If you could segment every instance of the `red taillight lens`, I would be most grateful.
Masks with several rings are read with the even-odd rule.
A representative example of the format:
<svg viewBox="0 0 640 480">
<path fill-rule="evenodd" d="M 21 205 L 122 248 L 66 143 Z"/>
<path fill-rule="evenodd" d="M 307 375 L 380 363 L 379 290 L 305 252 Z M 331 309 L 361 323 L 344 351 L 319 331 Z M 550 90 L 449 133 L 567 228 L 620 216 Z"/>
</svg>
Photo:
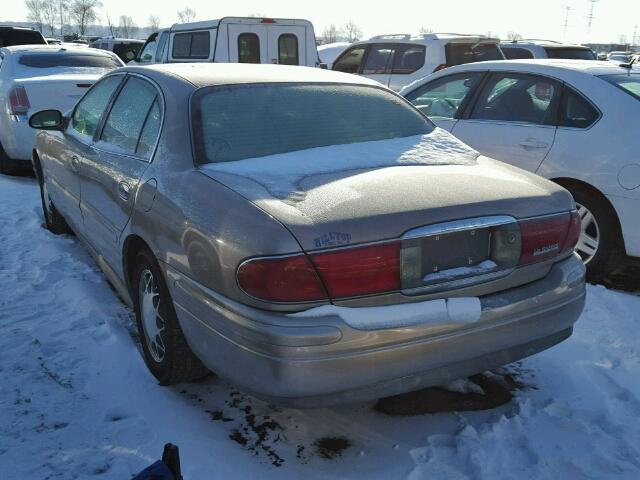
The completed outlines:
<svg viewBox="0 0 640 480">
<path fill-rule="evenodd" d="M 331 298 L 348 297 L 400 290 L 400 242 L 395 242 L 387 244 L 343 249 L 325 253 L 319 253 L 311 255 L 311 260 L 315 266 L 327 289 Z"/>
<path fill-rule="evenodd" d="M 570 215 L 568 232 L 562 250 L 563 252 L 573 250 L 576 245 L 577 244 L 581 234 L 581 219 L 577 211 L 573 211 Z"/>
<path fill-rule="evenodd" d="M 557 255 L 563 250 L 567 236 L 569 224 L 570 214 L 567 213 L 550 217 L 527 220 L 519 222 L 521 231 L 521 254 L 519 264 L 526 264 L 545 260 L 553 257 Z"/>
<path fill-rule="evenodd" d="M 26 90 L 23 86 L 18 85 L 13 87 L 9 94 L 10 108 L 11 114 L 16 115 L 26 114 L 30 107 L 30 105 Z"/>
<path fill-rule="evenodd" d="M 237 274 L 237 280 L 240 287 L 248 294 L 263 300 L 278 302 L 301 302 L 327 299 L 327 294 L 315 270 L 305 254 L 290 257 L 254 259 L 243 263 L 239 268 Z"/>
</svg>

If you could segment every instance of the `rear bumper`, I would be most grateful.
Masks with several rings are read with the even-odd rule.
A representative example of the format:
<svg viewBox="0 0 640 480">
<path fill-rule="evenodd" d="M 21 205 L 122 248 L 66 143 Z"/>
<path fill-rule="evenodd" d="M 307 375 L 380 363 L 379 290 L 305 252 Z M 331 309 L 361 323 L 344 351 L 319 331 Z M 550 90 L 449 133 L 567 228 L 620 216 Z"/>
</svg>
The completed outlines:
<svg viewBox="0 0 640 480">
<path fill-rule="evenodd" d="M 638 211 L 640 208 L 640 199 L 636 199 L 609 195 L 607 197 L 614 207 L 619 219 L 622 231 L 625 246 L 626 254 L 633 257 L 640 257 L 640 224 L 638 221 Z"/>
<path fill-rule="evenodd" d="M 190 346 L 209 368 L 259 397 L 278 404 L 302 407 L 312 407 L 374 399 L 443 383 L 512 362 L 550 347 L 571 335 L 573 325 L 582 312 L 585 300 L 584 265 L 575 255 L 554 265 L 545 278 L 517 288 L 481 297 L 482 313 L 480 321 L 465 325 L 418 326 L 381 330 L 354 330 L 335 314 L 311 318 L 293 318 L 283 314 L 267 312 L 240 305 L 201 287 L 171 269 L 166 270 L 177 313 Z"/>
<path fill-rule="evenodd" d="M 36 131 L 29 126 L 27 115 L 12 115 L 2 114 L 4 117 L 1 123 L 0 134 L 0 142 L 7 156 L 14 162 L 16 166 L 25 166 L 31 162 L 31 153 L 33 149 Z"/>
</svg>

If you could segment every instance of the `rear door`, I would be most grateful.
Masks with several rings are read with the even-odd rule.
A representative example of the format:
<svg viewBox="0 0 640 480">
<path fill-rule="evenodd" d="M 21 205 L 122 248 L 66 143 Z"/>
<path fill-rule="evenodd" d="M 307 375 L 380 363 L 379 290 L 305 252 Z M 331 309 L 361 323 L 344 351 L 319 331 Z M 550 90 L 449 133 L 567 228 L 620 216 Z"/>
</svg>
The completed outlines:
<svg viewBox="0 0 640 480">
<path fill-rule="evenodd" d="M 288 65 L 307 65 L 306 36 L 306 28 L 303 26 L 284 26 L 272 24 L 267 24 L 268 46 L 268 59 L 270 63 L 274 63 Z"/>
<path fill-rule="evenodd" d="M 234 63 L 270 63 L 269 56 L 267 34 L 267 29 L 266 25 L 258 24 L 228 24 L 227 30 L 228 34 L 229 62 Z"/>
<path fill-rule="evenodd" d="M 387 87 L 390 80 L 396 47 L 394 44 L 382 43 L 375 43 L 369 45 L 360 73 L 364 76 L 379 82 Z"/>
<path fill-rule="evenodd" d="M 530 171 L 535 172 L 548 154 L 555 140 L 558 105 L 560 97 L 561 84 L 549 78 L 536 75 L 505 72 L 491 74 L 474 102 L 452 129 L 453 134 L 483 154 Z"/>
<path fill-rule="evenodd" d="M 83 166 L 81 178 L 81 208 L 84 220 L 85 231 L 89 241 L 112 267 L 116 266 L 121 253 L 118 244 L 119 238 L 131 215 L 140 177 L 147 167 L 152 155 L 159 131 L 162 118 L 162 101 L 158 90 L 153 84 L 139 76 L 129 75 L 113 102 L 103 122 L 95 144 L 96 156 L 87 160 Z"/>
<path fill-rule="evenodd" d="M 84 164 L 94 160 L 97 154 L 93 147 L 93 138 L 98 128 L 105 109 L 114 93 L 122 81 L 123 75 L 111 75 L 98 82 L 82 99 L 74 109 L 66 131 L 60 136 L 51 136 L 44 174 L 50 186 L 49 194 L 54 203 L 75 231 L 82 231 L 83 222 L 80 209 L 81 189 L 80 176 Z"/>
<path fill-rule="evenodd" d="M 451 132 L 468 102 L 486 74 L 482 71 L 474 71 L 444 76 L 428 83 L 406 94 L 405 97 L 417 108 L 437 125 Z"/>
</svg>

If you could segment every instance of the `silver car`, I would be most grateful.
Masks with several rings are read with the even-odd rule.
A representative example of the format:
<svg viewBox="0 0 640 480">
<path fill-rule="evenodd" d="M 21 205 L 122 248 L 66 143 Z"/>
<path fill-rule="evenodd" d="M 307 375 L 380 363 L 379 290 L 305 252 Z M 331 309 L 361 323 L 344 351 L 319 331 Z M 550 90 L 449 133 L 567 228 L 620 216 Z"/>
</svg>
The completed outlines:
<svg viewBox="0 0 640 480">
<path fill-rule="evenodd" d="M 521 359 L 568 338 L 585 302 L 584 265 L 572 251 L 581 227 L 571 195 L 563 188 L 527 172 L 484 157 L 433 124 L 401 97 L 367 78 L 310 68 L 262 65 L 166 64 L 147 67 L 127 67 L 106 75 L 88 91 L 68 117 L 54 110 L 36 113 L 29 121 L 38 132 L 33 154 L 34 169 L 40 184 L 46 225 L 54 234 L 72 230 L 86 245 L 119 293 L 135 310 L 146 364 L 162 385 L 194 379 L 211 371 L 274 403 L 306 407 L 372 399 L 442 383 Z"/>
</svg>

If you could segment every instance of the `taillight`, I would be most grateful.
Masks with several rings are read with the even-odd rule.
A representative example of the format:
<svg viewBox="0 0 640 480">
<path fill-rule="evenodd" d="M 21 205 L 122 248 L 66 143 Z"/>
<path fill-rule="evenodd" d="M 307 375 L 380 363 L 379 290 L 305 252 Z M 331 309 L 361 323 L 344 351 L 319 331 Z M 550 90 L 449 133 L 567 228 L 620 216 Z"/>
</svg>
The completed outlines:
<svg viewBox="0 0 640 480">
<path fill-rule="evenodd" d="M 573 211 L 570 215 L 568 232 L 562 250 L 563 252 L 573 250 L 578 242 L 581 234 L 581 219 L 577 211 Z"/>
<path fill-rule="evenodd" d="M 400 275 L 400 242 L 392 242 L 387 244 L 341 249 L 325 253 L 319 253 L 311 255 L 311 259 L 326 287 L 331 298 L 341 298 L 400 290 L 401 286 Z"/>
<path fill-rule="evenodd" d="M 306 255 L 302 254 L 294 256 L 270 258 L 261 258 L 249 260 L 241 264 L 237 273 L 237 280 L 241 289 L 250 295 L 263 300 L 277 302 L 300 302 L 322 300 L 327 299 L 327 294 L 314 268 L 310 263 Z"/>
<path fill-rule="evenodd" d="M 446 64 L 440 64 L 434 69 L 432 73 L 434 73 L 444 69 L 448 67 L 447 66 Z"/>
<path fill-rule="evenodd" d="M 9 94 L 10 107 L 10 111 L 12 115 L 17 115 L 26 114 L 30 107 L 30 105 L 26 90 L 24 86 L 18 85 L 12 88 Z"/>
<path fill-rule="evenodd" d="M 548 217 L 536 218 L 519 222 L 521 233 L 521 253 L 519 263 L 521 265 L 546 260 L 554 257 L 565 250 L 568 238 L 570 222 L 573 218 L 571 214 L 567 213 Z"/>
</svg>

